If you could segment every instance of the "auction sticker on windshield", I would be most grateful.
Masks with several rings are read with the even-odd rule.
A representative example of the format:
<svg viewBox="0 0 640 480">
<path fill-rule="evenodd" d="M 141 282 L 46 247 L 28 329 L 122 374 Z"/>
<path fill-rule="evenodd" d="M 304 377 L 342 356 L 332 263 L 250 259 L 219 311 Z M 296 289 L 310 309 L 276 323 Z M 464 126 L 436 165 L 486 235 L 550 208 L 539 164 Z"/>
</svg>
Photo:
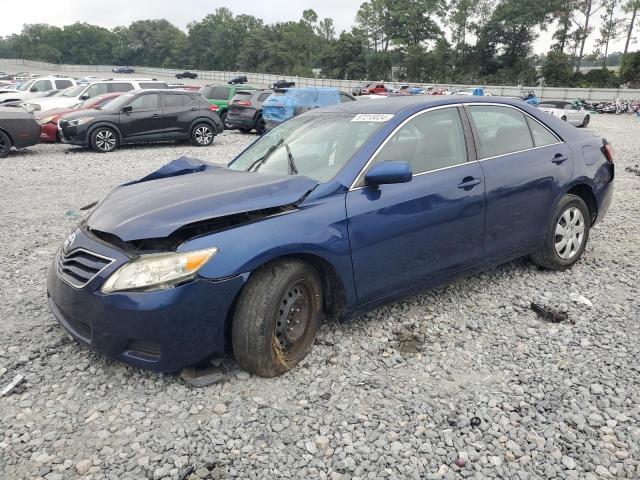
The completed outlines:
<svg viewBox="0 0 640 480">
<path fill-rule="evenodd" d="M 385 122 L 393 118 L 394 114 L 358 114 L 350 121 L 355 122 Z"/>
</svg>

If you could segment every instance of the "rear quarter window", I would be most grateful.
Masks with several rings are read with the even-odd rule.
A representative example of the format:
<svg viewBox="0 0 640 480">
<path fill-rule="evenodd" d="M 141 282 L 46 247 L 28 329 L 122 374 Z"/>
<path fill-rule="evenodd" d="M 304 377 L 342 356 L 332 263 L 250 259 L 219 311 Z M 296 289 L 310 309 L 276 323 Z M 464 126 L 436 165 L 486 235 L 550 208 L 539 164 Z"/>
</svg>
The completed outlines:
<svg viewBox="0 0 640 480">
<path fill-rule="evenodd" d="M 131 83 L 127 83 L 123 82 L 124 83 L 114 83 L 108 84 L 108 89 L 110 93 L 123 92 L 125 92 L 130 91 L 134 89 L 134 87 Z"/>
<path fill-rule="evenodd" d="M 74 85 L 73 84 L 70 80 L 55 80 L 56 88 L 56 89 L 60 90 L 68 88 Z"/>
</svg>

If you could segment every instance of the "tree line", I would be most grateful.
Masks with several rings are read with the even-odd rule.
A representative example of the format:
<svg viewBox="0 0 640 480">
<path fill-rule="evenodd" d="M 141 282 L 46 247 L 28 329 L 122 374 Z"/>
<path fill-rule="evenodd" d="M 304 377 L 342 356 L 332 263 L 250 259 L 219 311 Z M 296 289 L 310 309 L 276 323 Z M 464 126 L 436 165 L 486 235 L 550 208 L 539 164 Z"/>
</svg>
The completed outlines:
<svg viewBox="0 0 640 480">
<path fill-rule="evenodd" d="M 38 60 L 56 63 L 135 65 L 184 69 L 225 70 L 348 79 L 388 79 L 427 83 L 508 84 L 591 87 L 616 87 L 625 82 L 640 82 L 640 52 L 629 52 L 635 33 L 640 0 L 368 0 L 359 7 L 353 28 L 337 34 L 332 18 L 319 18 L 314 10 L 305 10 L 300 20 L 268 24 L 252 15 L 235 15 L 228 8 L 219 8 L 199 21 L 189 23 L 186 33 L 166 20 L 140 20 L 125 26 L 109 29 L 85 23 L 77 23 L 60 28 L 46 24 L 26 24 L 20 33 L 0 38 L 0 57 Z M 540 32 L 554 28 L 552 45 L 546 54 L 536 56 L 532 47 Z M 624 39 L 624 52 L 612 52 L 610 45 Z M 595 39 L 596 50 L 586 53 L 588 39 Z M 622 62 L 620 75 L 606 67 Z M 587 74 L 580 71 L 586 64 L 594 66 Z"/>
</svg>

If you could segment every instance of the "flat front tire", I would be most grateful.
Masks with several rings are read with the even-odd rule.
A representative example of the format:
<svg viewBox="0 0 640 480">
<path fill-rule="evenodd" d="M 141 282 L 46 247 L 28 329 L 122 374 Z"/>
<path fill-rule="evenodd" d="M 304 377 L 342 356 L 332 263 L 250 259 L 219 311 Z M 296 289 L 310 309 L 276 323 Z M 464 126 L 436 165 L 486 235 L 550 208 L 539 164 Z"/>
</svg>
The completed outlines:
<svg viewBox="0 0 640 480">
<path fill-rule="evenodd" d="M 201 123 L 194 126 L 192 130 L 191 137 L 192 143 L 197 146 L 210 146 L 213 142 L 215 135 L 213 128 L 209 124 Z"/>
<path fill-rule="evenodd" d="M 113 129 L 106 127 L 99 127 L 91 133 L 90 142 L 91 148 L 95 151 L 101 153 L 107 153 L 115 150 L 118 144 L 118 138 L 116 133 Z"/>
<path fill-rule="evenodd" d="M 0 131 L 0 158 L 6 158 L 9 154 L 11 150 L 11 141 L 7 134 L 2 131 Z"/>
<path fill-rule="evenodd" d="M 265 377 L 274 377 L 282 374 L 296 366 L 309 353 L 312 348 L 322 314 L 322 286 L 320 278 L 316 270 L 306 263 L 295 259 L 287 259 L 270 263 L 253 272 L 239 297 L 233 320 L 232 331 L 232 342 L 235 358 L 242 368 L 257 375 Z"/>
<path fill-rule="evenodd" d="M 531 260 L 541 267 L 554 270 L 563 270 L 569 268 L 580 259 L 586 247 L 589 236 L 591 221 L 590 212 L 585 202 L 579 196 L 567 194 L 560 200 L 552 218 L 547 231 L 543 248 L 539 251 L 531 255 Z"/>
</svg>

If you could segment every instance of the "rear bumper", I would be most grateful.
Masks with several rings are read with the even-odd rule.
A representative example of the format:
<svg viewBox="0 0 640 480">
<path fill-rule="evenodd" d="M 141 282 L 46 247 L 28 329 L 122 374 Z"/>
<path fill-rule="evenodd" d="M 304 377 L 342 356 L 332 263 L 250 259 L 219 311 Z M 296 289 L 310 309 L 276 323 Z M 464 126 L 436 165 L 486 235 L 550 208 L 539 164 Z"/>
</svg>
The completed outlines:
<svg viewBox="0 0 640 480">
<path fill-rule="evenodd" d="M 614 182 L 613 177 L 614 173 L 614 167 L 615 166 L 611 165 L 611 180 L 607 183 L 599 185 L 596 192 L 596 196 L 598 207 L 597 216 L 594 225 L 598 224 L 607 214 L 613 197 L 614 187 Z"/>
<path fill-rule="evenodd" d="M 19 132 L 13 136 L 14 146 L 17 148 L 22 148 L 32 146 L 38 144 L 40 140 L 40 125 L 34 120 L 33 123 L 29 123 L 24 129 L 21 128 Z"/>
<path fill-rule="evenodd" d="M 226 120 L 227 124 L 233 128 L 246 128 L 250 129 L 254 128 L 255 124 L 255 120 L 253 116 L 254 115 L 233 114 L 229 112 L 227 115 Z"/>
<path fill-rule="evenodd" d="M 220 281 L 213 281 L 201 278 L 171 289 L 151 292 L 120 292 L 104 294 L 98 290 L 109 275 L 126 261 L 120 251 L 111 251 L 79 230 L 76 234 L 76 239 L 70 249 L 82 248 L 117 259 L 83 288 L 74 288 L 61 278 L 56 269 L 57 254 L 48 275 L 47 294 L 51 311 L 60 324 L 79 342 L 113 359 L 138 367 L 155 371 L 175 371 L 202 361 L 211 356 L 223 355 L 228 349 L 230 318 L 235 299 L 245 282 L 244 277 L 239 276 Z"/>
</svg>

